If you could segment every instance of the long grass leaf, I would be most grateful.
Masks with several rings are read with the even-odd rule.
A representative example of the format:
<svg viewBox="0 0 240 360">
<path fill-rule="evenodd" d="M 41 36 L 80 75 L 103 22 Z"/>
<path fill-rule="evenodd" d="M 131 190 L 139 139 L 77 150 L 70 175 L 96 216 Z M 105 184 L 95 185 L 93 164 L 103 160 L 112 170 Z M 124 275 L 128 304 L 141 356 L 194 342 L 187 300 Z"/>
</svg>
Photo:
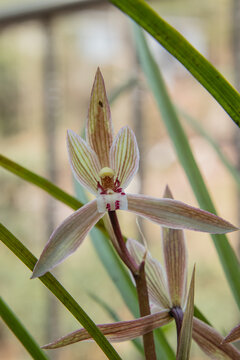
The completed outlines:
<svg viewBox="0 0 240 360">
<path fill-rule="evenodd" d="M 201 208 L 216 214 L 216 211 L 205 184 L 203 178 L 194 158 L 192 151 L 185 133 L 179 121 L 174 107 L 168 95 L 165 84 L 158 67 L 150 51 L 142 30 L 136 26 L 135 29 L 136 41 L 142 67 L 150 87 L 154 95 L 164 122 L 174 146 L 179 160 L 185 171 L 196 197 Z M 237 304 L 240 308 L 240 284 L 239 280 L 240 276 L 240 267 L 236 256 L 225 235 L 211 235 L 222 265 L 229 284 Z"/>
<path fill-rule="evenodd" d="M 181 109 L 180 108 L 176 107 L 178 114 L 182 116 L 185 121 L 200 135 L 210 144 L 215 151 L 222 163 L 226 168 L 232 176 L 236 183 L 240 190 L 240 175 L 238 171 L 231 163 L 221 150 L 219 145 L 217 143 L 206 131 L 200 124 L 200 123 L 191 116 Z"/>
<path fill-rule="evenodd" d="M 32 357 L 33 359 L 40 360 L 46 360 L 50 359 L 47 356 L 30 334 L 14 313 L 9 307 L 2 297 L 0 297 L 0 316 L 5 323 L 18 339 L 29 353 Z"/>
<path fill-rule="evenodd" d="M 114 360 L 120 360 L 121 358 L 112 346 L 101 332 L 90 318 L 73 298 L 66 290 L 54 277 L 50 272 L 38 279 L 63 303 L 63 304 L 88 332 L 93 338 L 109 359 Z M 10 232 L 7 228 L 0 224 L 0 239 L 28 268 L 32 271 L 37 260 L 29 250 Z"/>
<path fill-rule="evenodd" d="M 207 60 L 175 29 L 162 18 L 143 0 L 108 0 L 113 4 L 129 16 L 144 29 L 150 34 L 170 53 L 185 66 L 188 71 L 195 77 L 218 102 L 225 110 L 236 124 L 240 127 L 240 95 L 216 69 L 211 63 Z"/>
</svg>

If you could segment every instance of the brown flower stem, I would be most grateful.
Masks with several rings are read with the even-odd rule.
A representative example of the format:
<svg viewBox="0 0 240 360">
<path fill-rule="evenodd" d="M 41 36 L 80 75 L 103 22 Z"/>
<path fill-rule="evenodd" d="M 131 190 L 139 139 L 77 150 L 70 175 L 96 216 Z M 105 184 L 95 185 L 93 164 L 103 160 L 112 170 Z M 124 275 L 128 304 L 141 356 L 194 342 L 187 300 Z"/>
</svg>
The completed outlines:
<svg viewBox="0 0 240 360">
<path fill-rule="evenodd" d="M 109 211 L 108 213 L 121 253 L 118 251 L 119 255 L 125 264 L 131 272 L 135 280 L 138 297 L 139 307 L 141 317 L 145 316 L 150 315 L 150 308 L 147 287 L 145 272 L 145 261 L 142 261 L 139 267 L 129 252 L 124 241 L 121 231 L 117 216 L 115 211 Z M 153 332 L 149 332 L 143 336 L 144 349 L 146 360 L 156 360 L 156 357 L 154 341 Z"/>
<path fill-rule="evenodd" d="M 135 261 L 130 254 L 127 248 L 124 240 L 122 234 L 118 220 L 116 213 L 116 211 L 109 211 L 108 213 L 111 223 L 113 229 L 120 249 L 121 253 L 117 252 L 123 261 L 133 274 L 138 272 L 138 266 Z M 117 251 L 116 247 L 115 248 Z"/>
<path fill-rule="evenodd" d="M 140 313 L 141 317 L 145 316 L 150 314 L 150 308 L 147 287 L 145 272 L 145 261 L 143 261 L 140 265 L 138 274 L 133 274 L 136 284 L 136 285 L 138 296 Z M 155 346 L 154 341 L 153 332 L 149 332 L 143 336 L 144 352 L 145 352 L 146 360 L 156 360 Z"/>
<path fill-rule="evenodd" d="M 181 330 L 183 318 L 183 310 L 179 307 L 176 306 L 171 309 L 170 314 L 174 319 L 176 324 L 177 334 L 177 346 L 179 346 L 179 343 Z"/>
</svg>

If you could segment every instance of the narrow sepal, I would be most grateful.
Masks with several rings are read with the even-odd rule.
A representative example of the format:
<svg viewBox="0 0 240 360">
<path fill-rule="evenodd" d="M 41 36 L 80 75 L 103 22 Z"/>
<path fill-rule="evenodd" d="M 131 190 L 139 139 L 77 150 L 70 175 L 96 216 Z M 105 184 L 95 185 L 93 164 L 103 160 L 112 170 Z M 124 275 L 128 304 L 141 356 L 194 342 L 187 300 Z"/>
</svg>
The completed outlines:
<svg viewBox="0 0 240 360">
<path fill-rule="evenodd" d="M 140 318 L 128 321 L 123 321 L 115 323 L 98 325 L 98 327 L 107 338 L 110 342 L 120 342 L 133 339 L 140 336 L 145 334 L 153 330 L 170 322 L 172 318 L 166 310 L 161 312 L 150 315 Z M 41 348 L 48 349 L 53 349 L 61 347 L 81 341 L 92 340 L 91 336 L 90 336 L 86 330 L 82 328 L 59 339 L 47 345 L 45 345 Z"/>
<path fill-rule="evenodd" d="M 118 133 L 113 142 L 110 152 L 110 163 L 111 167 L 115 172 L 115 176 L 119 181 L 121 187 L 126 188 L 134 176 L 138 169 L 139 163 L 139 152 L 138 147 L 135 136 L 132 130 L 127 127 L 123 127 Z"/>
<path fill-rule="evenodd" d="M 99 67 L 96 73 L 91 95 L 86 128 L 86 137 L 88 142 L 91 147 L 97 154 L 101 165 L 101 168 L 105 167 L 109 167 L 109 154 L 110 148 L 112 144 L 113 138 L 113 129 L 111 117 L 110 109 L 106 93 L 104 81 L 101 73 Z"/>
<path fill-rule="evenodd" d="M 99 171 L 101 170 L 101 166 L 99 162 L 98 158 L 96 154 L 90 147 L 81 137 L 71 130 L 68 130 L 67 135 L 67 144 L 69 159 L 73 173 L 77 180 L 86 188 L 91 192 L 96 195 L 97 193 L 97 184 L 100 179 L 98 175 Z"/>
<path fill-rule="evenodd" d="M 177 355 L 176 359 L 179 360 L 188 360 L 190 355 L 190 351 L 192 338 L 193 316 L 194 312 L 194 294 L 195 272 L 195 266 L 194 268 L 188 294 L 187 303 L 183 318 L 182 327 L 181 326 L 180 336 L 177 349 Z"/>
<path fill-rule="evenodd" d="M 159 199 L 141 195 L 136 195 L 128 194 L 128 210 L 136 214 L 144 217 L 165 227 L 168 227 L 176 229 L 188 229 L 198 231 L 213 233 L 225 233 L 237 230 L 237 228 L 225 220 L 215 215 L 208 212 L 188 205 L 179 201 L 171 199 Z"/>
<path fill-rule="evenodd" d="M 166 278 L 165 273 L 160 263 L 155 259 L 151 255 L 149 251 L 147 251 L 145 247 L 135 240 L 129 238 L 127 242 L 127 247 L 131 255 L 139 266 L 144 258 L 145 264 L 145 271 L 148 291 L 149 293 L 149 298 L 151 303 L 159 308 L 165 309 L 169 309 L 171 306 L 167 289 Z"/>
<path fill-rule="evenodd" d="M 240 340 L 240 324 L 239 324 L 231 330 L 228 335 L 224 338 L 223 343 L 227 343 L 232 342 L 239 340 Z"/>
<path fill-rule="evenodd" d="M 218 360 L 221 359 L 221 360 L 225 359 L 240 360 L 240 352 L 231 344 L 227 343 L 223 344 L 224 339 L 216 330 L 200 320 L 194 317 L 193 322 L 193 338 L 200 347 L 210 358 Z"/>
<path fill-rule="evenodd" d="M 162 228 L 162 242 L 165 265 L 166 272 L 169 292 L 172 304 L 172 306 L 178 306 L 183 308 L 185 302 L 186 294 L 187 268 L 187 253 L 185 241 L 184 232 L 181 230 L 172 229 L 168 228 Z M 164 198 L 173 198 L 169 188 L 167 187 L 164 194 Z"/>
<path fill-rule="evenodd" d="M 103 215 L 97 211 L 97 204 L 96 200 L 93 200 L 72 214 L 54 231 L 44 249 L 38 261 L 35 266 L 32 277 L 33 278 L 39 277 L 43 275 L 54 267 L 61 262 L 72 253 L 73 253 L 82 242 L 88 233 L 91 229 Z"/>
</svg>

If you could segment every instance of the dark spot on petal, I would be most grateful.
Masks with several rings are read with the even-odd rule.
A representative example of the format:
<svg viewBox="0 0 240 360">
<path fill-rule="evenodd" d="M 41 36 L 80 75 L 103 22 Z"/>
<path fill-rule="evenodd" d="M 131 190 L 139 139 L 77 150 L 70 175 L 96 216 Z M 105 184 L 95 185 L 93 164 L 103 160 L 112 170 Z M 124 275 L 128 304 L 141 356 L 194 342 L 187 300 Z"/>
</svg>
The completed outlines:
<svg viewBox="0 0 240 360">
<path fill-rule="evenodd" d="M 103 106 L 103 105 L 102 101 L 99 101 L 99 104 L 102 108 Z"/>
</svg>

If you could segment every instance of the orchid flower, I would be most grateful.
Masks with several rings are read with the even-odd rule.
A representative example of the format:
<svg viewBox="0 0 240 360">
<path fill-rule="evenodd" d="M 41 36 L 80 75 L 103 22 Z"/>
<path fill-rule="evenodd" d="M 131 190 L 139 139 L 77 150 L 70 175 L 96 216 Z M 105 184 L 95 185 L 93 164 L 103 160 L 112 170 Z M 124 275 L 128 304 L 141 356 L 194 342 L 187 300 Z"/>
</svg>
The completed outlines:
<svg viewBox="0 0 240 360">
<path fill-rule="evenodd" d="M 71 167 L 74 175 L 81 185 L 95 195 L 96 199 L 88 203 L 71 215 L 54 231 L 44 249 L 34 269 L 32 278 L 41 276 L 58 264 L 77 249 L 93 226 L 109 211 L 126 210 L 146 218 L 163 226 L 181 229 L 188 229 L 212 233 L 224 233 L 238 229 L 228 222 L 210 213 L 171 199 L 159 199 L 141 195 L 126 194 L 125 190 L 138 170 L 139 160 L 139 152 L 135 136 L 132 130 L 126 126 L 122 128 L 114 138 L 111 116 L 103 78 L 98 68 L 95 78 L 91 95 L 86 127 L 86 141 L 69 129 L 67 135 L 67 145 Z"/>
<path fill-rule="evenodd" d="M 128 239 L 127 244 L 128 249 L 138 265 L 145 261 L 145 270 L 147 285 L 152 311 L 151 315 L 128 321 L 122 321 L 116 323 L 97 325 L 110 342 L 119 342 L 136 338 L 170 322 L 175 319 L 179 339 L 177 350 L 177 359 L 189 359 L 189 355 L 191 339 L 192 337 L 203 351 L 210 357 L 214 359 L 228 359 L 239 360 L 240 353 L 232 344 L 223 344 L 224 339 L 216 330 L 197 318 L 193 317 L 194 303 L 194 271 L 192 278 L 187 297 L 187 253 L 184 235 L 183 231 L 169 228 L 163 228 L 162 235 L 162 243 L 165 265 L 164 267 L 155 259 L 151 255 L 144 245 L 132 239 Z M 85 340 L 92 340 L 86 329 L 82 328 L 59 339 L 47 345 L 43 346 L 44 349 L 54 349 Z M 168 187 L 164 195 L 167 197 L 172 197 Z"/>
</svg>

